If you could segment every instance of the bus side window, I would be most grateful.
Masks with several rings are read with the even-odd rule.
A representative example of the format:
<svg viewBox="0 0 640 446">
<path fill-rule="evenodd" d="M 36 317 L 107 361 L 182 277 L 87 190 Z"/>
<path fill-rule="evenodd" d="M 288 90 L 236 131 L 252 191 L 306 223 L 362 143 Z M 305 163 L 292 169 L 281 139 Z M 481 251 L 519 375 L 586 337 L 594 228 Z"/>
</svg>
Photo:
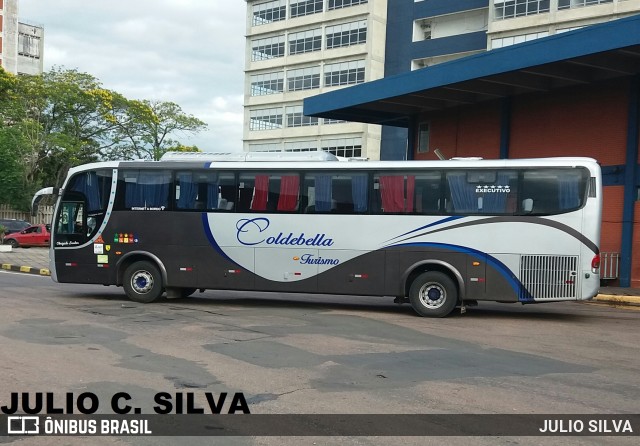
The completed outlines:
<svg viewBox="0 0 640 446">
<path fill-rule="evenodd" d="M 170 186 L 172 183 L 172 176 L 170 171 L 166 170 L 120 170 L 118 193 L 122 192 L 123 198 L 124 209 L 129 210 L 142 211 L 151 210 L 155 211 L 168 210 Z M 122 188 L 120 185 L 122 181 Z"/>
<path fill-rule="evenodd" d="M 175 177 L 175 210 L 213 210 L 218 209 L 219 193 L 218 178 L 215 172 L 203 171 L 177 171 Z"/>
<path fill-rule="evenodd" d="M 339 174 L 335 173 L 315 172 L 306 176 L 303 188 L 305 206 L 304 213 L 366 213 L 368 209 L 369 181 L 367 173 Z"/>
<path fill-rule="evenodd" d="M 374 175 L 374 194 L 373 201 L 376 213 L 431 214 L 439 213 L 440 203 L 441 177 L 439 172 L 400 174 L 393 172 L 386 172 Z"/>
<path fill-rule="evenodd" d="M 416 174 L 415 185 L 415 212 L 419 214 L 437 214 L 441 212 L 442 195 L 441 180 L 441 174 L 438 172 L 429 172 Z"/>
<path fill-rule="evenodd" d="M 290 173 L 267 173 L 265 174 L 241 174 L 239 184 L 239 211 L 244 212 L 295 212 L 298 210 L 300 194 L 300 178 L 298 174 Z"/>
</svg>

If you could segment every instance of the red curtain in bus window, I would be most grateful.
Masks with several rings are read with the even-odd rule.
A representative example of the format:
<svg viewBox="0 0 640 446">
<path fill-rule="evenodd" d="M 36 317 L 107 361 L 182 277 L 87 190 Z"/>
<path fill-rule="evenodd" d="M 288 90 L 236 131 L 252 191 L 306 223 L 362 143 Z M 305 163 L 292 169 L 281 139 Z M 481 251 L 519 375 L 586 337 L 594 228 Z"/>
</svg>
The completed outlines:
<svg viewBox="0 0 640 446">
<path fill-rule="evenodd" d="M 291 176 L 281 176 L 280 193 L 277 206 L 277 211 L 295 211 L 297 206 L 299 187 L 299 176 L 295 175 Z"/>
<path fill-rule="evenodd" d="M 414 205 L 415 183 L 415 176 L 407 176 L 406 189 L 406 212 L 411 214 L 414 210 Z"/>
<path fill-rule="evenodd" d="M 390 212 L 404 212 L 404 176 L 380 176 L 381 194 L 383 212 L 387 213 Z"/>
<path fill-rule="evenodd" d="M 268 175 L 256 175 L 255 180 L 254 194 L 250 209 L 257 211 L 265 211 L 267 206 L 269 179 Z"/>
</svg>

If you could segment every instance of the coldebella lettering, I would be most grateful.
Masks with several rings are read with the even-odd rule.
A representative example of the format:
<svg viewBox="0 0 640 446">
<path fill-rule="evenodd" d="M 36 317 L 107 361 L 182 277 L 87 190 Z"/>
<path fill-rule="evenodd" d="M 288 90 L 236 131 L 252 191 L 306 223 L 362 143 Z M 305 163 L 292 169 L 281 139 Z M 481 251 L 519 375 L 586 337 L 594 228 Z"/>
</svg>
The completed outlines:
<svg viewBox="0 0 640 446">
<path fill-rule="evenodd" d="M 272 245 L 305 246 L 328 247 L 333 245 L 334 241 L 324 233 L 318 233 L 308 236 L 303 232 L 297 234 L 290 232 L 286 234 L 280 231 L 277 235 L 266 237 L 265 231 L 269 228 L 270 222 L 267 218 L 259 217 L 259 218 L 239 220 L 236 225 L 237 231 L 236 235 L 238 242 L 246 246 L 250 246 L 263 244 Z"/>
</svg>

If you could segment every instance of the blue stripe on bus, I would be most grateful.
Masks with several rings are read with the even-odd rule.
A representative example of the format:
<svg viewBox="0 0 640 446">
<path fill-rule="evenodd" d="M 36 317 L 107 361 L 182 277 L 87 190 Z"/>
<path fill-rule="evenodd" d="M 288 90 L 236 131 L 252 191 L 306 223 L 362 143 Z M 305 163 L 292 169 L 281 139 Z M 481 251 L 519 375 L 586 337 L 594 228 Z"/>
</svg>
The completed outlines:
<svg viewBox="0 0 640 446">
<path fill-rule="evenodd" d="M 222 249 L 218 244 L 213 235 L 211 231 L 210 226 L 208 220 L 208 215 L 206 212 L 201 214 L 202 216 L 202 220 L 205 233 L 210 243 L 219 254 L 233 264 L 243 268 L 243 267 L 229 257 Z"/>
<path fill-rule="evenodd" d="M 462 216 L 452 216 L 443 219 L 415 229 L 400 235 L 386 241 L 388 242 L 413 233 L 421 230 L 427 228 L 435 226 L 442 224 L 462 218 L 465 218 Z"/>
<path fill-rule="evenodd" d="M 518 297 L 518 301 L 523 302 L 534 302 L 534 298 L 522 284 L 511 272 L 507 266 L 497 259 L 481 251 L 466 247 L 457 245 L 438 243 L 416 242 L 414 243 L 408 243 L 393 245 L 389 247 L 405 247 L 414 246 L 436 248 L 448 250 L 468 254 L 485 262 L 500 273 L 514 290 Z"/>
</svg>

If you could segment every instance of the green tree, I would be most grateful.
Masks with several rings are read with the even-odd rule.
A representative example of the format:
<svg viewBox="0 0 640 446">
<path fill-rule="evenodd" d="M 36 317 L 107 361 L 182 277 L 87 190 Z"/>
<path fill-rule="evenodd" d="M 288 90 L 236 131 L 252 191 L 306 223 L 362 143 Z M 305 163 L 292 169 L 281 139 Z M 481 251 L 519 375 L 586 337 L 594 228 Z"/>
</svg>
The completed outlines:
<svg viewBox="0 0 640 446">
<path fill-rule="evenodd" d="M 26 184 L 37 186 L 41 184 L 60 185 L 69 168 L 76 165 L 97 160 L 104 145 L 109 145 L 110 141 L 104 139 L 111 125 L 105 122 L 100 112 L 100 101 L 97 92 L 103 90 L 100 84 L 93 76 L 73 70 L 55 68 L 41 76 L 20 76 L 12 89 L 9 100 L 3 101 L 0 113 L 6 123 L 18 131 L 13 133 L 15 138 L 14 145 L 20 143 L 25 150 L 20 151 L 22 159 Z"/>
<path fill-rule="evenodd" d="M 6 126 L 0 126 L 0 204 L 8 204 L 17 209 L 28 210 L 31 197 L 35 189 L 29 185 L 26 180 L 25 167 L 22 161 L 23 157 L 22 155 L 26 149 L 21 140 L 18 130 L 14 128 Z"/>
<path fill-rule="evenodd" d="M 13 76 L 0 68 L 0 146 L 1 165 L 0 202 L 24 203 L 37 188 L 43 186 L 60 186 L 70 167 L 99 160 L 144 158 L 159 159 L 167 150 L 198 151 L 197 147 L 184 146 L 176 139 L 182 134 L 194 134 L 206 128 L 205 122 L 185 113 L 176 103 L 144 100 L 131 100 L 116 92 L 104 88 L 93 75 L 57 67 L 39 76 Z"/>
<path fill-rule="evenodd" d="M 106 119 L 117 126 L 112 133 L 112 140 L 117 142 L 115 146 L 105 153 L 105 157 L 112 159 L 148 159 L 159 160 L 163 154 L 170 150 L 199 151 L 195 146 L 188 150 L 174 138 L 179 134 L 195 134 L 207 128 L 207 124 L 195 117 L 184 113 L 181 107 L 173 102 L 151 101 L 146 100 L 140 101 L 133 100 L 123 102 L 115 97 Z"/>
</svg>

